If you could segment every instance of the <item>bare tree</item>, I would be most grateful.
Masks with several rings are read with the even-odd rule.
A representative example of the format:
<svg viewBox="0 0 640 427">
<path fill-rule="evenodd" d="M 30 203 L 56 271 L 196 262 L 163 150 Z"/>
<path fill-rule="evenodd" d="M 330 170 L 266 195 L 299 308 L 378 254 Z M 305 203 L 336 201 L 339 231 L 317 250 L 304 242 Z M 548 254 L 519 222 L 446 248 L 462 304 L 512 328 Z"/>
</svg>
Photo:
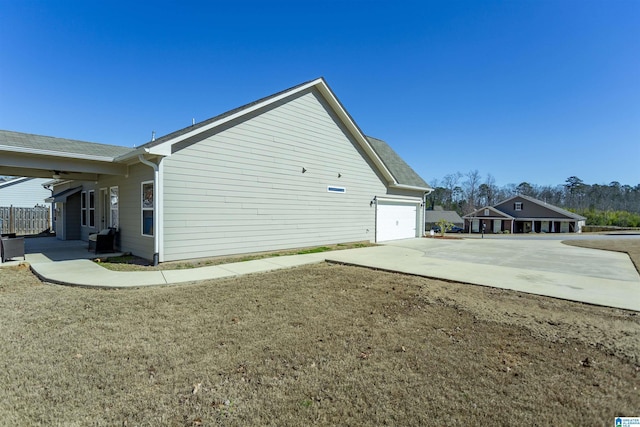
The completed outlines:
<svg viewBox="0 0 640 427">
<path fill-rule="evenodd" d="M 463 183 L 463 188 L 466 198 L 466 204 L 465 209 L 466 213 L 472 212 L 476 207 L 476 201 L 478 189 L 480 182 L 480 174 L 477 169 L 469 172 L 465 175 L 466 179 Z"/>
<path fill-rule="evenodd" d="M 448 192 L 448 201 L 447 199 L 448 204 L 454 204 L 454 194 L 456 187 L 458 187 L 460 179 L 461 179 L 462 175 L 459 171 L 455 173 L 446 175 L 443 179 L 442 185 Z"/>
</svg>

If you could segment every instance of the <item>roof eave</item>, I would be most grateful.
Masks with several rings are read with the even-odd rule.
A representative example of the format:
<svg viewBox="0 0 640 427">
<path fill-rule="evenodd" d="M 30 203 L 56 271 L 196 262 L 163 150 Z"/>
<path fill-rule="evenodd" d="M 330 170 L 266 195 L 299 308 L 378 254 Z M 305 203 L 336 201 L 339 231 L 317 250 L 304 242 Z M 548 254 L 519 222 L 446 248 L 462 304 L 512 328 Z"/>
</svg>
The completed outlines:
<svg viewBox="0 0 640 427">
<path fill-rule="evenodd" d="M 113 162 L 114 158 L 112 157 L 73 153 L 63 152 L 57 151 L 18 147 L 12 146 L 0 145 L 0 151 L 5 151 L 9 152 L 33 155 L 41 155 L 53 157 L 57 157 L 81 160 L 87 160 L 103 162 Z"/>
<path fill-rule="evenodd" d="M 434 189 L 430 187 L 424 187 L 407 185 L 395 183 L 390 183 L 389 186 L 393 188 L 408 190 L 417 191 L 421 191 L 426 193 L 429 194 L 434 191 Z"/>
</svg>

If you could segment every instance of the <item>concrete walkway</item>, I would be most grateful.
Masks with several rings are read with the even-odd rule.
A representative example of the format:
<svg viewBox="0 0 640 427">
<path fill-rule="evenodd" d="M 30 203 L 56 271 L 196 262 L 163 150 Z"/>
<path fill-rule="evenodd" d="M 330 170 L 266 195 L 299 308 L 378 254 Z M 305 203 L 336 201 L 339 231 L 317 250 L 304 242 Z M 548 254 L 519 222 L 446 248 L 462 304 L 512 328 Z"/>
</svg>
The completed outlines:
<svg viewBox="0 0 640 427">
<path fill-rule="evenodd" d="M 32 253 L 27 255 L 27 260 L 36 274 L 45 281 L 62 284 L 97 287 L 119 288 L 174 284 L 257 273 L 328 261 L 428 277 L 513 290 L 592 304 L 640 311 L 640 276 L 626 254 L 567 246 L 558 240 L 514 239 L 414 239 L 391 242 L 381 246 L 302 255 L 286 256 L 190 269 L 141 272 L 117 272 L 108 270 L 89 260 L 68 258 L 69 254 L 56 256 L 60 261 L 51 262 L 55 256 Z M 74 251 L 86 256 L 86 250 L 69 247 L 69 251 Z"/>
<path fill-rule="evenodd" d="M 126 288 L 159 285 L 175 284 L 259 273 L 275 270 L 322 262 L 325 260 L 325 254 L 315 254 L 286 256 L 188 269 L 152 271 L 138 271 L 126 272 L 109 270 L 90 260 L 80 260 L 37 263 L 31 264 L 31 270 L 43 280 L 54 283 L 70 285 L 111 288 Z"/>
</svg>

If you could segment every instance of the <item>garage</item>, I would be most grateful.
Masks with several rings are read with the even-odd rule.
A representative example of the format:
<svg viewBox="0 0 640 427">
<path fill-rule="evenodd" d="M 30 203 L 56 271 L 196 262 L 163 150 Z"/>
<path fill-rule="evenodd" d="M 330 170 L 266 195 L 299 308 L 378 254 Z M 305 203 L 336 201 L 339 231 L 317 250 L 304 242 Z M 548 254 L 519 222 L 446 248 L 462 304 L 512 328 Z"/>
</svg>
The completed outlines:
<svg viewBox="0 0 640 427">
<path fill-rule="evenodd" d="M 415 201 L 387 200 L 377 199 L 376 222 L 376 241 L 378 242 L 418 237 L 417 231 L 418 215 L 420 203 Z"/>
</svg>

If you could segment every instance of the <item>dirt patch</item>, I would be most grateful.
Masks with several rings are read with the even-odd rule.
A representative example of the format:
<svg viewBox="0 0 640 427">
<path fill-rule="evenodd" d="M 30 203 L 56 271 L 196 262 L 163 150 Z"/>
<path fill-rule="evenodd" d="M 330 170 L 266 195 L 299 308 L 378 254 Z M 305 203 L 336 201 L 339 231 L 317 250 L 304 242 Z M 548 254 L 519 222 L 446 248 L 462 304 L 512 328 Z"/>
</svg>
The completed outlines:
<svg viewBox="0 0 640 427">
<path fill-rule="evenodd" d="M 637 416 L 640 403 L 638 392 L 640 365 L 640 319 L 636 312 L 599 307 L 514 292 L 344 266 L 321 264 L 281 271 L 187 285 L 125 290 L 98 290 L 41 284 L 25 267 L 0 269 L 0 384 L 0 418 L 8 425 L 346 425 L 607 425 L 617 416 Z"/>
</svg>

